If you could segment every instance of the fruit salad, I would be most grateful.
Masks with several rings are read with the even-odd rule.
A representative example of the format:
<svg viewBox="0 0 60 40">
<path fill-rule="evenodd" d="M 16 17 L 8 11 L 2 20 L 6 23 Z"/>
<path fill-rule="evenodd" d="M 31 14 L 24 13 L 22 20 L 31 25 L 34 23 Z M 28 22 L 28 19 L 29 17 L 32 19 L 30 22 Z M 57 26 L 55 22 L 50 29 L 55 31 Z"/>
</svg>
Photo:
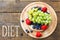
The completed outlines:
<svg viewBox="0 0 60 40">
<path fill-rule="evenodd" d="M 28 18 L 26 19 L 26 23 L 28 26 L 29 24 L 31 28 L 31 25 L 33 25 L 32 28 L 38 30 L 43 30 L 43 31 L 47 29 L 50 22 L 51 22 L 51 18 L 50 13 L 49 14 L 47 10 L 49 10 L 45 7 L 35 7 L 31 8 L 29 11 L 28 9 L 27 15 L 28 13 Z M 36 35 L 36 37 L 41 37 L 42 35 L 42 33 L 41 32 L 37 32 Z"/>
</svg>

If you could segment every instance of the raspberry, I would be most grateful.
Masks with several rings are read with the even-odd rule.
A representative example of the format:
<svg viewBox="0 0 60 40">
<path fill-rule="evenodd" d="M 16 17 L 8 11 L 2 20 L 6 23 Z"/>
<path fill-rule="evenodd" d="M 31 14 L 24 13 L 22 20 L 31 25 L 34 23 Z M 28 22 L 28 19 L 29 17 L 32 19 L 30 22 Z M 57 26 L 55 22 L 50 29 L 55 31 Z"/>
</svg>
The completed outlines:
<svg viewBox="0 0 60 40">
<path fill-rule="evenodd" d="M 48 26 L 46 25 L 42 25 L 41 28 L 42 30 L 46 30 Z"/>
<path fill-rule="evenodd" d="M 45 8 L 44 6 L 41 10 L 44 12 L 48 11 L 47 10 L 46 6 Z"/>
<path fill-rule="evenodd" d="M 26 24 L 29 25 L 31 24 L 31 22 L 27 17 L 26 22 Z"/>
<path fill-rule="evenodd" d="M 41 32 L 37 32 L 36 35 L 36 37 L 41 37 L 42 36 Z"/>
</svg>

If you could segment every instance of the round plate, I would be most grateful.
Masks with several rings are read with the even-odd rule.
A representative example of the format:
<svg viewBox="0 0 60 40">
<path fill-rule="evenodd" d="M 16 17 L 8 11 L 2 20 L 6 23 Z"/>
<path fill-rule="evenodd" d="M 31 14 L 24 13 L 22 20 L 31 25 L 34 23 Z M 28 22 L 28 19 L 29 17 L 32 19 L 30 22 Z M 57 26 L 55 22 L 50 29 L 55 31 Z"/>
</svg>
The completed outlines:
<svg viewBox="0 0 60 40">
<path fill-rule="evenodd" d="M 47 4 L 43 2 L 34 2 L 32 3 L 31 3 L 24 8 L 21 14 L 20 19 L 21 26 L 25 33 L 34 38 L 39 38 L 37 39 L 42 38 L 43 38 L 47 37 L 53 33 L 56 28 L 57 22 L 57 17 L 55 12 L 53 8 Z M 27 11 L 33 7 L 35 7 L 36 6 L 43 7 L 47 7 L 47 10 L 50 14 L 52 18 L 52 20 L 50 24 L 49 25 L 48 29 L 44 31 L 42 31 L 42 37 L 36 37 L 36 32 L 38 31 L 34 31 L 34 29 L 32 34 L 30 31 L 31 30 L 32 30 L 29 26 L 30 25 L 27 25 L 25 21 L 26 19 L 27 17 L 28 19 Z M 28 33 L 24 30 L 28 29 L 30 33 Z M 24 20 L 24 22 L 21 21 Z"/>
</svg>

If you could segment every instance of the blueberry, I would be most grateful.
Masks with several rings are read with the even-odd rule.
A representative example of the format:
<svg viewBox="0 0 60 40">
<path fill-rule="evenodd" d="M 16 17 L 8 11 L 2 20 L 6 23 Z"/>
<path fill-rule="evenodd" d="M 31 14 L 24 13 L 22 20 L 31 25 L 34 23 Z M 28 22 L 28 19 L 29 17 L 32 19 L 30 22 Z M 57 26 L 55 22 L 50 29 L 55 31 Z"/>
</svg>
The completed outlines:
<svg viewBox="0 0 60 40">
<path fill-rule="evenodd" d="M 24 20 L 21 21 L 24 22 Z"/>
<path fill-rule="evenodd" d="M 23 33 L 19 34 L 22 36 L 23 36 Z"/>
<path fill-rule="evenodd" d="M 41 24 L 36 24 L 35 28 L 36 26 L 36 29 L 41 29 Z"/>
<path fill-rule="evenodd" d="M 29 33 L 29 32 L 26 28 L 26 32 Z"/>
<path fill-rule="evenodd" d="M 30 30 L 31 34 L 33 31 L 34 30 Z"/>
<path fill-rule="evenodd" d="M 41 7 L 39 7 L 38 10 L 41 10 Z"/>
<path fill-rule="evenodd" d="M 35 29 L 39 29 L 40 27 L 41 26 L 37 24 L 35 27 L 37 28 Z"/>
<path fill-rule="evenodd" d="M 34 24 L 32 28 L 35 29 L 36 28 Z"/>
</svg>

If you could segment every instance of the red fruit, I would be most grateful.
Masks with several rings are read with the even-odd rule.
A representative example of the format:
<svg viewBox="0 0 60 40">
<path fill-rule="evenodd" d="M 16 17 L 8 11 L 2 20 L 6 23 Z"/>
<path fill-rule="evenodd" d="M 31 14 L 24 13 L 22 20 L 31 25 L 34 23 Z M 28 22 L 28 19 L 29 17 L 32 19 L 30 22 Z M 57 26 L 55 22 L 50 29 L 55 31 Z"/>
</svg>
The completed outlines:
<svg viewBox="0 0 60 40">
<path fill-rule="evenodd" d="M 26 24 L 29 25 L 31 24 L 31 22 L 27 17 L 26 22 Z"/>
<path fill-rule="evenodd" d="M 46 25 L 42 25 L 41 28 L 42 30 L 46 30 L 48 26 Z"/>
<path fill-rule="evenodd" d="M 44 6 L 41 10 L 44 12 L 48 11 L 47 10 L 46 6 L 45 8 Z"/>
<path fill-rule="evenodd" d="M 37 32 L 36 35 L 36 37 L 41 37 L 42 36 L 41 32 Z"/>
</svg>

